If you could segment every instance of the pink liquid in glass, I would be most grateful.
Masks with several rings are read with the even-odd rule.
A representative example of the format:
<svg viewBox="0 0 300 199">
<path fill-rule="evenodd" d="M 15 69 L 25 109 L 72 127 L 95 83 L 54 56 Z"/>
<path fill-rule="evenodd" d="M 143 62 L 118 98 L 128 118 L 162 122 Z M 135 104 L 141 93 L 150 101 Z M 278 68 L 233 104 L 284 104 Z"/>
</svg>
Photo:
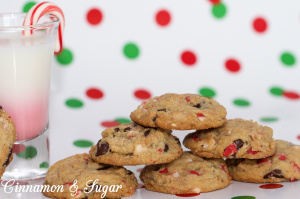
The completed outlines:
<svg viewBox="0 0 300 199">
<path fill-rule="evenodd" d="M 36 137 L 43 132 L 47 126 L 48 122 L 50 79 L 50 68 L 53 56 L 54 44 L 44 42 L 45 38 L 41 36 L 37 35 L 33 43 L 30 41 L 19 39 L 20 43 L 14 43 L 15 39 L 12 37 L 4 38 L 0 38 L 0 40 L 5 41 L 7 45 L 0 46 L 0 105 L 12 118 L 15 124 L 17 132 L 17 141 L 31 139 Z"/>
</svg>

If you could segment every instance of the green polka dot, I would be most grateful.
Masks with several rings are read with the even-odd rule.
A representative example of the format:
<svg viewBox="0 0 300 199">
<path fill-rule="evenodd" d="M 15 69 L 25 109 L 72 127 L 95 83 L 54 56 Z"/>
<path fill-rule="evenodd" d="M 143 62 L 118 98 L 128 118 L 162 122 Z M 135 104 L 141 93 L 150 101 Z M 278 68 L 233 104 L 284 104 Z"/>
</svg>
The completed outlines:
<svg viewBox="0 0 300 199">
<path fill-rule="evenodd" d="M 124 55 L 128 58 L 130 59 L 134 59 L 138 57 L 139 53 L 139 49 L 137 45 L 133 43 L 128 43 L 124 46 L 123 51 Z"/>
<path fill-rule="evenodd" d="M 40 164 L 39 167 L 42 168 L 48 168 L 49 167 L 49 163 L 48 162 L 44 162 Z"/>
<path fill-rule="evenodd" d="M 284 90 L 282 88 L 278 87 L 273 87 L 270 89 L 270 93 L 273 95 L 278 96 L 282 96 L 284 92 Z"/>
<path fill-rule="evenodd" d="M 292 53 L 288 52 L 285 52 L 281 54 L 281 60 L 284 65 L 288 66 L 292 66 L 294 65 L 296 61 L 295 57 Z"/>
<path fill-rule="evenodd" d="M 26 159 L 30 159 L 34 158 L 37 154 L 37 152 L 36 148 L 32 146 L 30 146 L 26 147 L 26 150 L 21 153 L 16 154 L 18 157 Z"/>
<path fill-rule="evenodd" d="M 226 14 L 227 10 L 225 4 L 221 3 L 215 5 L 213 5 L 212 10 L 212 12 L 213 16 L 219 19 L 224 17 Z"/>
<path fill-rule="evenodd" d="M 93 144 L 94 143 L 88 140 L 77 140 L 72 143 L 75 145 L 75 146 L 84 148 L 87 147 L 91 147 Z"/>
<path fill-rule="evenodd" d="M 120 124 L 124 123 L 128 123 L 132 122 L 130 119 L 126 118 L 119 118 L 115 119 L 115 121 L 120 123 Z"/>
<path fill-rule="evenodd" d="M 83 102 L 82 101 L 78 99 L 72 98 L 73 99 L 69 99 L 65 102 L 68 107 L 73 108 L 81 108 L 83 106 Z"/>
<path fill-rule="evenodd" d="M 56 60 L 62 65 L 66 65 L 70 64 L 73 60 L 73 56 L 72 52 L 68 49 L 65 48 L 56 56 Z"/>
<path fill-rule="evenodd" d="M 23 7 L 23 12 L 26 13 L 32 8 L 30 7 L 32 7 L 37 3 L 33 1 L 30 1 L 26 3 Z"/>
<path fill-rule="evenodd" d="M 204 87 L 200 89 L 199 92 L 202 96 L 211 98 L 215 96 L 216 94 L 216 93 L 213 89 L 206 87 Z"/>
<path fill-rule="evenodd" d="M 257 197 L 251 196 L 237 196 L 235 197 L 230 198 L 232 199 L 254 199 Z"/>
<path fill-rule="evenodd" d="M 264 117 L 260 119 L 262 122 L 274 122 L 278 121 L 278 118 L 274 117 Z"/>
<path fill-rule="evenodd" d="M 244 99 L 236 99 L 232 102 L 237 106 L 242 106 L 243 107 L 250 106 L 250 102 Z"/>
</svg>

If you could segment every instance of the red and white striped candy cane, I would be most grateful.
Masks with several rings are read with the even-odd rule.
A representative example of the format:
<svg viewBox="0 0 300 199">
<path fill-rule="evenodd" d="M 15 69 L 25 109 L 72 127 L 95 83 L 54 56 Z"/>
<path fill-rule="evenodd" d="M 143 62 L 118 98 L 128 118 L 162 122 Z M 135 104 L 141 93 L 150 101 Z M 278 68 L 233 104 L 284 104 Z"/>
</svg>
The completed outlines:
<svg viewBox="0 0 300 199">
<path fill-rule="evenodd" d="M 55 45 L 55 54 L 58 54 L 62 49 L 62 40 L 65 24 L 64 14 L 60 8 L 54 4 L 50 2 L 44 2 L 37 4 L 30 9 L 25 17 L 23 25 L 25 26 L 28 25 L 36 25 L 38 21 L 42 16 L 46 14 L 50 14 L 56 16 L 60 21 L 58 29 L 58 33 Z M 25 35 L 30 35 L 34 32 L 33 31 L 27 28 L 24 32 Z"/>
</svg>

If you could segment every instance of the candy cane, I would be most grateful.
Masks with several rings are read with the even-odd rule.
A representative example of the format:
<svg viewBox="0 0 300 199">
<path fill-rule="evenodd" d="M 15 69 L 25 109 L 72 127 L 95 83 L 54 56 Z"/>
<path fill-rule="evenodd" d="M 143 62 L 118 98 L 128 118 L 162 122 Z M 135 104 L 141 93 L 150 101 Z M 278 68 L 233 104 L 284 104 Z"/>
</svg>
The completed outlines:
<svg viewBox="0 0 300 199">
<path fill-rule="evenodd" d="M 60 8 L 54 4 L 49 2 L 44 2 L 37 4 L 30 9 L 25 17 L 23 25 L 26 26 L 31 25 L 35 25 L 42 16 L 46 14 L 50 14 L 56 16 L 60 21 L 58 29 L 58 32 L 55 45 L 55 54 L 58 54 L 62 49 L 62 38 L 64 30 L 65 24 L 64 14 Z M 25 35 L 32 35 L 33 31 L 32 29 L 26 29 L 24 32 Z"/>
</svg>

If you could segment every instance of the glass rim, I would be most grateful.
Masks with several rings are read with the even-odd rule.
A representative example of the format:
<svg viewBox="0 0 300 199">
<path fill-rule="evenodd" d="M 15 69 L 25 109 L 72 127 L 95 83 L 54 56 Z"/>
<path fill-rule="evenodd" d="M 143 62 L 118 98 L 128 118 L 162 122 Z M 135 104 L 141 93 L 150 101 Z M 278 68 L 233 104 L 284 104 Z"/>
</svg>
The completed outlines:
<svg viewBox="0 0 300 199">
<path fill-rule="evenodd" d="M 23 26 L 25 25 L 19 26 L 0 26 L 1 29 L 5 29 L 18 28 L 39 28 L 51 25 L 56 24 L 60 22 L 60 19 L 57 17 L 51 14 L 44 14 L 46 15 L 42 15 L 48 17 L 53 16 L 57 19 L 51 22 L 43 23 L 38 24 L 40 23 L 38 23 L 34 25 L 27 25 Z M 0 18 L 6 17 L 10 17 L 14 16 L 19 17 L 23 17 L 25 20 L 25 17 L 27 13 L 15 13 L 11 12 L 13 13 L 0 13 Z"/>
</svg>

